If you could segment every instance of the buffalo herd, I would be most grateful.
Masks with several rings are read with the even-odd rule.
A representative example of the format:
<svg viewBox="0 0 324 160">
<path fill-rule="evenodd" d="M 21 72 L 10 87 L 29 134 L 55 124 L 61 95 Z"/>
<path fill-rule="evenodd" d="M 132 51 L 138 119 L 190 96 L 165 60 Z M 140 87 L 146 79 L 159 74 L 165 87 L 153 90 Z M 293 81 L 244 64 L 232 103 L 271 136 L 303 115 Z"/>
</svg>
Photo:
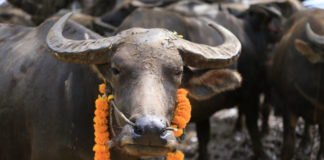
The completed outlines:
<svg viewBox="0 0 324 160">
<path fill-rule="evenodd" d="M 199 144 L 198 151 L 198 160 L 211 160 L 207 147 L 210 137 L 210 116 L 221 109 L 238 107 L 238 116 L 234 130 L 240 131 L 245 125 L 249 134 L 254 154 L 253 159 L 260 160 L 270 159 L 261 142 L 262 136 L 269 132 L 268 119 L 272 108 L 277 116 L 283 117 L 283 140 L 280 160 L 296 159 L 296 125 L 300 116 L 305 122 L 303 142 L 308 143 L 312 138 L 309 132 L 313 125 L 318 125 L 320 144 L 316 160 L 324 160 L 324 81 L 324 10 L 306 8 L 297 0 L 253 0 L 247 1 L 173 0 L 47 0 L 42 1 L 30 0 L 8 0 L 0 9 L 0 160 L 56 160 L 60 159 L 83 160 L 93 159 L 94 132 L 93 123 L 94 103 L 98 93 L 98 85 L 104 81 L 108 84 L 109 91 L 113 93 L 115 106 L 130 122 L 126 123 L 115 110 L 110 110 L 109 128 L 111 132 L 109 144 L 112 160 L 122 159 L 135 160 L 144 157 L 162 157 L 168 153 L 176 151 L 183 136 L 177 138 L 170 129 L 177 100 L 177 88 L 186 88 L 189 92 L 188 97 L 192 105 L 191 122 L 196 124 L 196 130 Z M 262 123 L 260 130 L 258 123 L 260 114 Z"/>
</svg>

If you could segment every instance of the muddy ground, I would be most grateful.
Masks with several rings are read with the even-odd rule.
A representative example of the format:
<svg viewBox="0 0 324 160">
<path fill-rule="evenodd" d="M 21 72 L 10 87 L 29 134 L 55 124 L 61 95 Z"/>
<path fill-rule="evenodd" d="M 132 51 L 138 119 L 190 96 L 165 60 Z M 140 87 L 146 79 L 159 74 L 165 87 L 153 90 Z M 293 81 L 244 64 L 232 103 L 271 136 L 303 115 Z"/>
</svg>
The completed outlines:
<svg viewBox="0 0 324 160">
<path fill-rule="evenodd" d="M 248 160 L 252 158 L 253 154 L 252 149 L 251 142 L 246 129 L 242 132 L 235 132 L 233 131 L 236 118 L 237 118 L 237 111 L 234 107 L 234 109 L 229 109 L 218 112 L 210 119 L 211 123 L 211 140 L 208 146 L 208 150 L 210 154 L 210 160 Z M 269 121 L 270 133 L 262 138 L 262 142 L 266 153 L 271 160 L 275 160 L 280 159 L 280 152 L 282 144 L 283 130 L 282 117 L 275 117 L 272 113 Z M 186 132 L 186 136 L 184 140 L 181 145 L 181 149 L 185 154 L 187 160 L 197 160 L 198 155 L 197 151 L 198 143 L 195 130 L 195 124 L 190 124 L 187 128 Z M 319 147 L 319 139 L 318 130 L 317 126 L 315 126 L 312 133 L 313 137 L 313 142 L 310 143 L 309 151 L 305 151 L 305 149 L 298 148 L 294 160 L 315 160 Z M 304 123 L 301 118 L 296 129 L 297 139 L 298 146 L 300 142 L 303 134 Z"/>
</svg>

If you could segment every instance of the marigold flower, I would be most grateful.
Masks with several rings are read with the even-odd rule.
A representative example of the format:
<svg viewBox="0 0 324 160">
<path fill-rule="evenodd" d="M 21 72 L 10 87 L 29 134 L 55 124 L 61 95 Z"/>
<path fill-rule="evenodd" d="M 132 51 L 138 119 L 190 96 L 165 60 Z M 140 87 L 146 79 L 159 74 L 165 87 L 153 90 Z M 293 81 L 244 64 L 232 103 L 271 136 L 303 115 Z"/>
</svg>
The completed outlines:
<svg viewBox="0 0 324 160">
<path fill-rule="evenodd" d="M 188 92 L 186 89 L 182 88 L 181 88 L 177 90 L 178 95 L 182 95 L 187 96 Z"/>
<path fill-rule="evenodd" d="M 96 124 L 105 125 L 109 122 L 108 121 L 107 119 L 103 119 L 99 117 L 97 117 L 95 116 L 93 120 Z"/>
<path fill-rule="evenodd" d="M 97 109 L 95 112 L 95 115 L 101 117 L 107 117 L 108 116 L 108 112 Z"/>
<path fill-rule="evenodd" d="M 184 155 L 181 151 L 177 150 L 174 154 L 173 152 L 167 154 L 167 159 L 170 160 L 183 160 L 184 159 Z"/>
<path fill-rule="evenodd" d="M 95 160 L 109 160 L 110 158 L 110 153 L 108 152 L 104 152 L 100 153 L 96 153 L 95 156 Z"/>
<path fill-rule="evenodd" d="M 183 103 L 187 103 L 187 98 L 182 96 L 178 96 L 178 102 L 179 104 Z"/>
<path fill-rule="evenodd" d="M 105 136 L 101 136 L 99 137 L 95 137 L 95 142 L 98 144 L 106 145 L 106 144 L 109 140 L 109 138 Z"/>
<path fill-rule="evenodd" d="M 106 132 L 108 130 L 108 126 L 106 125 L 95 124 L 94 127 L 95 130 L 101 133 Z"/>
<path fill-rule="evenodd" d="M 95 144 L 95 146 L 93 148 L 94 151 L 101 152 L 105 152 L 109 149 L 108 146 L 104 145 Z"/>
<path fill-rule="evenodd" d="M 185 123 L 188 123 L 190 121 L 191 115 L 187 113 L 189 112 L 185 110 L 178 110 L 177 112 L 176 110 L 176 115 L 177 115 L 183 118 Z"/>
<path fill-rule="evenodd" d="M 181 136 L 183 133 L 183 129 L 179 129 L 178 128 L 177 125 L 172 125 L 169 127 L 176 128 L 177 130 L 178 131 L 173 131 L 174 135 L 177 137 Z"/>
<path fill-rule="evenodd" d="M 187 124 L 184 118 L 180 116 L 176 115 L 175 115 L 173 119 L 172 123 L 175 124 L 180 128 L 185 128 L 186 124 Z"/>
<path fill-rule="evenodd" d="M 99 91 L 101 94 L 105 94 L 106 86 L 106 84 L 104 83 L 102 84 L 100 84 L 99 87 Z"/>
<path fill-rule="evenodd" d="M 108 102 L 107 98 L 103 98 L 99 95 L 96 101 L 95 102 L 96 108 L 100 110 L 107 110 L 108 108 Z"/>
</svg>

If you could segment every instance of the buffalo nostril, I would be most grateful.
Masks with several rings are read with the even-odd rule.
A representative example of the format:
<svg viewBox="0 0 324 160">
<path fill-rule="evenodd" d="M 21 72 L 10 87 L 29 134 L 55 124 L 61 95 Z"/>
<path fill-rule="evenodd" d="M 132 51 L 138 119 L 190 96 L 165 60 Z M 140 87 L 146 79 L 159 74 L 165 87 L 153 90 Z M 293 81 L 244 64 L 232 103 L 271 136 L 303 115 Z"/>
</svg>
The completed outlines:
<svg viewBox="0 0 324 160">
<path fill-rule="evenodd" d="M 170 132 L 171 134 L 172 132 L 173 131 L 168 128 L 164 128 L 161 132 L 160 134 L 161 138 L 163 138 L 169 136 Z"/>
<path fill-rule="evenodd" d="M 161 131 L 161 136 L 165 136 L 166 135 L 168 130 L 165 128 L 162 130 Z"/>
<path fill-rule="evenodd" d="M 140 135 L 144 134 L 143 133 L 143 129 L 137 126 L 134 126 L 134 133 Z"/>
<path fill-rule="evenodd" d="M 165 145 L 169 142 L 167 141 L 173 136 L 172 131 L 168 130 L 166 126 L 166 122 L 157 117 L 151 116 L 144 116 L 137 119 L 136 120 L 135 124 L 132 129 L 133 137 L 134 142 L 140 144 L 156 146 Z"/>
</svg>

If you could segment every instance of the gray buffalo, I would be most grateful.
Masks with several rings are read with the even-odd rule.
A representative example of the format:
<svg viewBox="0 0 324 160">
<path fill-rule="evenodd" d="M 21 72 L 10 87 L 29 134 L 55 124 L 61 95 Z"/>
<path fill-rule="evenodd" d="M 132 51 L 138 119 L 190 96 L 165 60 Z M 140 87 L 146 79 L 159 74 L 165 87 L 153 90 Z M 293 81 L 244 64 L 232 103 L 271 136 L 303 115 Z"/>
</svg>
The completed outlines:
<svg viewBox="0 0 324 160">
<path fill-rule="evenodd" d="M 286 31 L 276 49 L 272 67 L 271 66 L 272 79 L 274 86 L 274 94 L 276 102 L 276 106 L 280 107 L 283 113 L 284 125 L 284 142 L 282 152 L 282 160 L 288 160 L 292 159 L 295 150 L 296 138 L 295 130 L 298 118 L 301 117 L 305 120 L 307 124 L 319 124 L 319 130 L 321 138 L 320 147 L 317 159 L 319 160 L 324 158 L 324 122 L 322 117 L 324 114 L 324 103 L 323 99 L 324 95 L 324 63 L 323 65 L 324 59 L 324 11 L 316 9 L 317 10 L 309 10 L 297 13 L 288 20 L 285 29 Z"/>
<path fill-rule="evenodd" d="M 176 31 L 187 39 L 196 42 L 212 45 L 216 45 L 222 42 L 222 39 L 198 18 L 204 17 L 216 22 L 224 26 L 236 35 L 242 44 L 242 54 L 236 64 L 231 68 L 236 68 L 242 75 L 243 78 L 242 87 L 237 90 L 215 95 L 211 87 L 206 86 L 206 88 L 198 90 L 189 88 L 191 101 L 193 105 L 193 112 L 198 116 L 193 116 L 192 121 L 197 123 L 197 131 L 199 143 L 199 159 L 208 159 L 207 148 L 207 144 L 209 140 L 209 116 L 221 109 L 228 107 L 233 107 L 239 104 L 240 113 L 246 116 L 247 127 L 251 136 L 255 157 L 264 157 L 263 148 L 260 140 L 261 136 L 258 129 L 257 123 L 259 111 L 258 103 L 260 94 L 264 91 L 265 81 L 265 65 L 267 46 L 268 44 L 276 41 L 277 32 L 269 30 L 269 26 L 274 18 L 274 13 L 261 7 L 255 6 L 250 8 L 244 17 L 238 18 L 228 13 L 214 10 L 210 10 L 206 12 L 208 5 L 198 2 L 188 1 L 185 1 L 169 6 L 165 9 L 157 8 L 152 9 L 146 8 L 140 8 L 131 13 L 122 23 L 119 27 L 120 31 L 126 29 L 133 27 L 161 27 Z M 188 70 L 192 76 L 186 77 L 187 82 L 197 81 L 196 76 L 209 70 L 203 71 L 189 68 Z M 266 126 L 267 118 L 265 118 L 263 126 Z M 242 123 L 237 123 L 238 127 Z"/>
<path fill-rule="evenodd" d="M 71 14 L 67 14 L 54 24 L 55 20 L 49 20 L 35 28 L 22 27 L 0 24 L 0 31 L 0 94 L 0 159 L 9 160 L 22 159 L 26 160 L 45 159 L 49 160 L 66 159 L 75 159 L 86 160 L 93 158 L 92 148 L 94 136 L 93 121 L 94 102 L 98 93 L 97 88 L 101 77 L 108 81 L 115 96 L 114 100 L 117 107 L 134 125 L 124 122 L 116 112 L 112 112 L 110 129 L 115 131 L 116 136 L 112 136 L 111 151 L 112 159 L 137 159 L 141 156 L 162 156 L 176 149 L 178 142 L 169 127 L 172 119 L 176 101 L 176 92 L 185 76 L 184 68 L 188 67 L 201 68 L 214 68 L 219 69 L 202 75 L 201 79 L 205 85 L 193 84 L 197 90 L 209 87 L 220 92 L 233 89 L 239 86 L 241 78 L 237 72 L 223 68 L 233 64 L 238 58 L 241 48 L 240 42 L 232 33 L 220 26 L 208 20 L 203 21 L 219 32 L 224 42 L 216 46 L 212 46 L 191 42 L 181 38 L 168 30 L 160 28 L 145 29 L 141 28 L 133 28 L 119 32 L 114 36 L 104 38 L 78 24 L 71 22 L 65 23 Z"/>
</svg>

